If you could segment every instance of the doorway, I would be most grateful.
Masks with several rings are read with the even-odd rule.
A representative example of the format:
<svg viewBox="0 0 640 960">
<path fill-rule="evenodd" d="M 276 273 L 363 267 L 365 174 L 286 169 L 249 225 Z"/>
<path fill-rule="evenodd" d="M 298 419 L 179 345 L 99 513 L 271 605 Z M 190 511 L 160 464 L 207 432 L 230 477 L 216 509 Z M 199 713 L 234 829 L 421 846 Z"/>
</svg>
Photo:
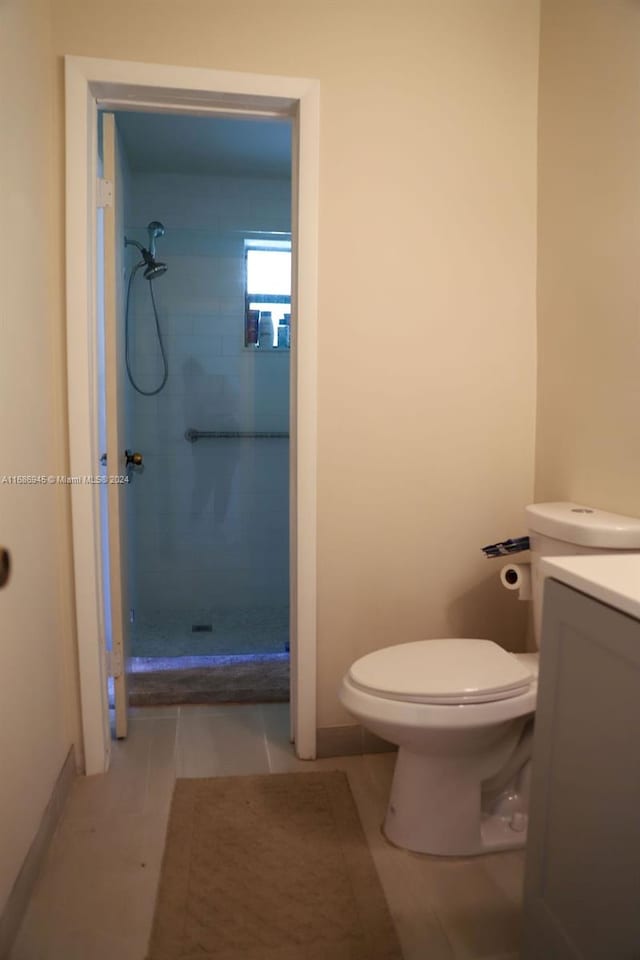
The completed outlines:
<svg viewBox="0 0 640 960">
<path fill-rule="evenodd" d="M 315 618 L 316 364 L 318 153 L 318 83 L 314 81 L 69 57 L 66 61 L 68 332 L 70 450 L 71 472 L 89 474 L 98 460 L 97 413 L 95 204 L 97 197 L 96 136 L 98 108 L 206 114 L 223 112 L 228 115 L 288 117 L 292 120 L 294 148 L 292 203 L 293 264 L 292 275 L 292 335 L 290 388 L 292 401 L 290 474 L 291 646 L 292 738 L 301 759 L 315 757 Z M 109 753 L 99 539 L 99 498 L 95 489 L 72 487 L 72 505 L 83 730 L 87 774 L 107 769 Z"/>
<path fill-rule="evenodd" d="M 131 706 L 234 702 L 283 702 L 289 700 L 289 495 L 292 121 L 288 118 L 207 117 L 115 111 L 122 234 L 115 242 L 124 245 L 124 280 L 116 318 L 125 331 L 121 402 L 124 406 L 125 445 L 140 462 L 129 466 L 125 530 L 130 666 L 128 693 Z"/>
</svg>

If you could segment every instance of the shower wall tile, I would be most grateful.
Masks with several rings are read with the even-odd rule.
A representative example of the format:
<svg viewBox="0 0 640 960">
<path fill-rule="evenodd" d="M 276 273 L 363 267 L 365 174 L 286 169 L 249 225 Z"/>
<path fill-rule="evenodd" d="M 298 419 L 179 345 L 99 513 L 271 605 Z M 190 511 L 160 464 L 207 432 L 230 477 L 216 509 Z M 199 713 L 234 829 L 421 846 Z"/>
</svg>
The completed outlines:
<svg viewBox="0 0 640 960">
<path fill-rule="evenodd" d="M 238 310 L 230 313 L 219 312 L 204 315 L 194 316 L 192 333 L 196 336 L 203 336 L 208 337 L 213 334 L 217 336 L 223 336 L 233 334 L 237 335 L 242 332 L 238 329 Z M 237 338 L 237 347 L 241 346 L 242 342 L 239 336 Z"/>
<path fill-rule="evenodd" d="M 127 217 L 129 234 L 137 239 L 146 239 L 145 228 L 152 216 L 159 219 L 173 231 L 183 230 L 196 234 L 209 232 L 211 241 L 232 229 L 241 229 L 250 233 L 266 230 L 279 230 L 286 231 L 290 229 L 291 189 L 289 182 L 256 178 L 190 176 L 167 174 L 132 174 L 131 207 Z"/>
<path fill-rule="evenodd" d="M 161 329 L 163 336 L 166 340 L 176 339 L 189 337 L 193 332 L 193 315 L 176 312 L 175 314 L 164 311 L 160 316 Z M 141 345 L 141 341 L 144 334 L 139 332 L 136 343 L 137 345 Z M 161 284 L 158 280 L 157 287 Z M 158 291 L 158 299 L 160 295 L 160 291 Z"/>
</svg>

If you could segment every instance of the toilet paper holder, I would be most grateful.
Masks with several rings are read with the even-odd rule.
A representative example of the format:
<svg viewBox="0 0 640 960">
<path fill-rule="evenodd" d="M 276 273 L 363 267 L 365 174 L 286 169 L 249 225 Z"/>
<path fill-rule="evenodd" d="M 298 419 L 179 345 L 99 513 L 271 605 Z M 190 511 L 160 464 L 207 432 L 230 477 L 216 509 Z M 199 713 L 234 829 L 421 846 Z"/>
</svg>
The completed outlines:
<svg viewBox="0 0 640 960">
<path fill-rule="evenodd" d="M 515 563 L 507 564 L 501 568 L 500 575 L 500 579 L 502 586 L 511 591 L 518 591 L 518 599 L 526 601 L 531 599 L 531 573 L 530 564 L 527 560 L 519 564 Z"/>
<path fill-rule="evenodd" d="M 518 572 L 512 565 L 505 567 L 505 571 L 504 578 L 507 584 L 511 586 L 515 586 L 518 582 Z"/>
<path fill-rule="evenodd" d="M 487 558 L 506 556 L 529 550 L 530 544 L 528 535 L 523 537 L 514 538 L 488 545 L 481 548 Z"/>
</svg>

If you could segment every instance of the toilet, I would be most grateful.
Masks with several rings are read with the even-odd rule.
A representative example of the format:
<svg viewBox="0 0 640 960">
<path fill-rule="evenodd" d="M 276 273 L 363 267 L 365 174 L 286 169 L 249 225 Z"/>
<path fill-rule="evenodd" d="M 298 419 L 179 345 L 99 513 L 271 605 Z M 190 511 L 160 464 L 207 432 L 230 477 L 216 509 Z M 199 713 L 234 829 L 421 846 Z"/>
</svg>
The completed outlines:
<svg viewBox="0 0 640 960">
<path fill-rule="evenodd" d="M 467 856 L 524 846 L 526 841 L 529 785 L 538 669 L 538 653 L 511 654 L 490 640 L 477 638 L 449 638 L 418 641 L 380 649 L 355 661 L 343 680 L 339 696 L 343 705 L 365 728 L 399 747 L 383 833 L 393 844 L 417 852 L 445 856 Z M 536 649 L 540 641 L 543 579 L 538 566 L 542 557 L 611 552 L 640 551 L 640 521 L 569 502 L 533 504 L 525 509 L 530 541 L 533 623 Z"/>
</svg>

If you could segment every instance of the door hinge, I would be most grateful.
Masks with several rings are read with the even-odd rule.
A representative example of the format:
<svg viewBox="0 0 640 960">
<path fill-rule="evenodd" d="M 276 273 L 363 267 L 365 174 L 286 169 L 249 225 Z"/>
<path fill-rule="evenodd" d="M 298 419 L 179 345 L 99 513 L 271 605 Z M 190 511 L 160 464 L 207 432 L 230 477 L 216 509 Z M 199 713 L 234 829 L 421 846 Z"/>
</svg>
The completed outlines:
<svg viewBox="0 0 640 960">
<path fill-rule="evenodd" d="M 110 677 L 117 678 L 121 676 L 123 672 L 123 662 L 122 653 L 119 651 L 112 650 L 106 652 L 107 664 L 107 672 Z"/>
<path fill-rule="evenodd" d="M 97 206 L 100 208 L 113 207 L 114 199 L 114 188 L 112 180 L 99 178 L 97 182 Z"/>
</svg>

